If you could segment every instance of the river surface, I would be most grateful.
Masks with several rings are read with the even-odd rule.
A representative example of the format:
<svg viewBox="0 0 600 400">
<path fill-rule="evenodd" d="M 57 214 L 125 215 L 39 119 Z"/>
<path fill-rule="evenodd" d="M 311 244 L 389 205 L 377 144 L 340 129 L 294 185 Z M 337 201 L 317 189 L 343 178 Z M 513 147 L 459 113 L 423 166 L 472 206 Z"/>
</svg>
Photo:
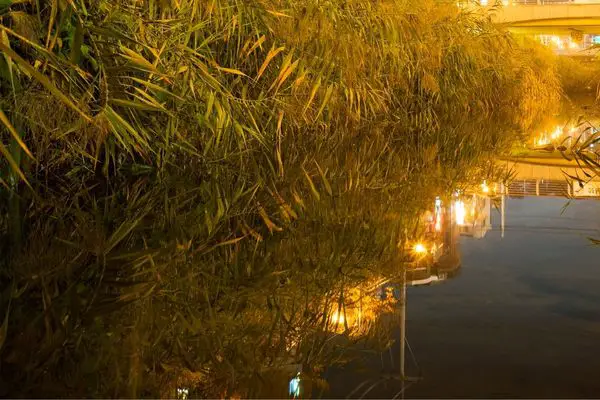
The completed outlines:
<svg viewBox="0 0 600 400">
<path fill-rule="evenodd" d="M 593 200 L 575 200 L 564 210 L 566 200 L 559 198 L 530 197 L 519 199 L 507 199 L 505 206 L 505 228 L 502 234 L 500 210 L 492 210 L 491 228 L 483 238 L 460 237 L 462 260 L 459 275 L 428 286 L 408 286 L 406 309 L 406 337 L 415 358 L 406 356 L 406 374 L 420 377 L 419 382 L 406 384 L 405 397 L 595 397 L 600 393 L 600 381 L 596 378 L 600 367 L 600 249 L 589 242 L 588 237 L 600 235 L 600 204 Z M 332 371 L 329 377 L 332 397 L 360 397 L 393 398 L 402 390 L 402 382 L 380 379 L 380 371 L 397 371 L 399 346 L 395 345 L 378 359 L 368 359 L 364 374 L 357 373 L 359 364 L 352 364 L 341 370 Z M 357 385 L 369 381 L 353 394 Z"/>
</svg>

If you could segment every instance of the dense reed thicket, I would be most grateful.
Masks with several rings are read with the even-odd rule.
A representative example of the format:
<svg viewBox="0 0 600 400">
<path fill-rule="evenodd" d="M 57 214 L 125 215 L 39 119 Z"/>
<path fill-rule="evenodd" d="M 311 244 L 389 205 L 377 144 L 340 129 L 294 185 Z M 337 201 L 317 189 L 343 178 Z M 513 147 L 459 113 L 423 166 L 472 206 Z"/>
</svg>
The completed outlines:
<svg viewBox="0 0 600 400">
<path fill-rule="evenodd" d="M 527 127 L 557 102 L 559 88 L 552 60 L 533 45 L 521 46 L 478 13 L 462 11 L 455 4 L 428 0 L 80 0 L 0 1 L 0 254 L 1 311 L 4 317 L 0 342 L 1 394 L 15 396 L 173 396 L 175 386 L 197 387 L 202 396 L 253 395 L 253 385 L 291 361 L 316 366 L 333 352 L 326 337 L 331 306 L 344 303 L 352 290 L 365 290 L 391 266 L 419 205 L 453 183 L 479 179 L 485 157 L 511 141 L 490 120 L 515 131 Z"/>
<path fill-rule="evenodd" d="M 600 93 L 599 89 L 600 77 L 600 62 L 596 59 L 581 59 L 569 57 L 559 57 L 557 60 L 557 68 L 562 88 L 567 95 L 579 95 L 587 93 L 595 94 L 597 98 Z"/>
</svg>

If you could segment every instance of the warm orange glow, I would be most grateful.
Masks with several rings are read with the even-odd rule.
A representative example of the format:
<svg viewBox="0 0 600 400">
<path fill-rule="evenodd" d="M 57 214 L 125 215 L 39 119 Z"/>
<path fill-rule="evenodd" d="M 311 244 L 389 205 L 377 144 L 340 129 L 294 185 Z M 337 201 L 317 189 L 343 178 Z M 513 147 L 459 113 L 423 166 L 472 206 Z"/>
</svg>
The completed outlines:
<svg viewBox="0 0 600 400">
<path fill-rule="evenodd" d="M 557 141 L 564 136 L 563 128 L 560 125 L 555 127 L 553 131 L 549 132 L 544 132 L 538 135 L 534 140 L 534 144 L 537 146 L 544 146 Z M 576 130 L 576 128 L 571 128 L 568 132 L 572 135 Z"/>
<path fill-rule="evenodd" d="M 490 190 L 488 185 L 487 184 L 485 180 L 481 185 L 482 191 L 484 193 L 489 193 Z"/>
<path fill-rule="evenodd" d="M 437 215 L 436 213 L 435 224 L 435 230 L 436 232 L 440 232 L 441 230 L 441 215 L 439 212 Z"/>
<path fill-rule="evenodd" d="M 415 253 L 419 254 L 423 254 L 427 252 L 427 249 L 424 244 L 420 243 L 418 243 L 414 245 L 413 249 Z"/>
<path fill-rule="evenodd" d="M 344 324 L 345 320 L 344 314 L 339 312 L 340 311 L 335 311 L 332 316 L 332 322 L 339 325 Z"/>
<path fill-rule="evenodd" d="M 465 215 L 466 217 L 465 205 L 463 201 L 459 200 L 456 200 L 454 204 L 456 220 L 456 223 L 461 226 L 465 224 Z"/>
</svg>

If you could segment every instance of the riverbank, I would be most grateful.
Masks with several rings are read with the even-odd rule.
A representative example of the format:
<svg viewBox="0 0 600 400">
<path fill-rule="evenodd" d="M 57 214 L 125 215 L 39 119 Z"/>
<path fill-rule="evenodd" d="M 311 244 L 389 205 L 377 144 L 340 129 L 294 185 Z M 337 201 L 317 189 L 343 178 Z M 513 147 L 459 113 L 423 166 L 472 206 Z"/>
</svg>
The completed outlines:
<svg viewBox="0 0 600 400">
<path fill-rule="evenodd" d="M 478 184 L 488 173 L 493 155 L 508 147 L 515 136 L 557 105 L 560 89 L 554 64 L 542 49 L 530 43 L 519 45 L 507 34 L 476 15 L 435 1 L 325 3 L 309 1 L 262 2 L 181 0 L 176 4 L 105 2 L 94 8 L 74 4 L 49 11 L 25 3 L 0 7 L 2 36 L 0 70 L 3 118 L 0 193 L 1 306 L 7 334 L 1 351 L 3 396 L 88 397 L 173 397 L 176 387 L 196 388 L 199 397 L 256 396 L 263 378 L 289 360 L 317 368 L 337 354 L 323 337 L 332 327 L 331 311 L 345 304 L 345 298 L 387 274 L 402 244 L 412 239 L 414 221 L 424 205 L 458 185 Z"/>
</svg>

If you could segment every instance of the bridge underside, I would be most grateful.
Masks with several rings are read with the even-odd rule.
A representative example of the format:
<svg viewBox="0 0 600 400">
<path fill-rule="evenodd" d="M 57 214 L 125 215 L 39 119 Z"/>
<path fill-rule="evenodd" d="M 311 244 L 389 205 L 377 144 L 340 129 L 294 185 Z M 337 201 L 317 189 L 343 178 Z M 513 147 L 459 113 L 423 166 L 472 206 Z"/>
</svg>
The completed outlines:
<svg viewBox="0 0 600 400">
<path fill-rule="evenodd" d="M 575 18 L 563 18 L 539 20 L 516 21 L 503 24 L 511 31 L 516 33 L 535 34 L 563 34 L 577 31 L 583 34 L 600 34 L 600 16 L 597 17 Z"/>
</svg>

